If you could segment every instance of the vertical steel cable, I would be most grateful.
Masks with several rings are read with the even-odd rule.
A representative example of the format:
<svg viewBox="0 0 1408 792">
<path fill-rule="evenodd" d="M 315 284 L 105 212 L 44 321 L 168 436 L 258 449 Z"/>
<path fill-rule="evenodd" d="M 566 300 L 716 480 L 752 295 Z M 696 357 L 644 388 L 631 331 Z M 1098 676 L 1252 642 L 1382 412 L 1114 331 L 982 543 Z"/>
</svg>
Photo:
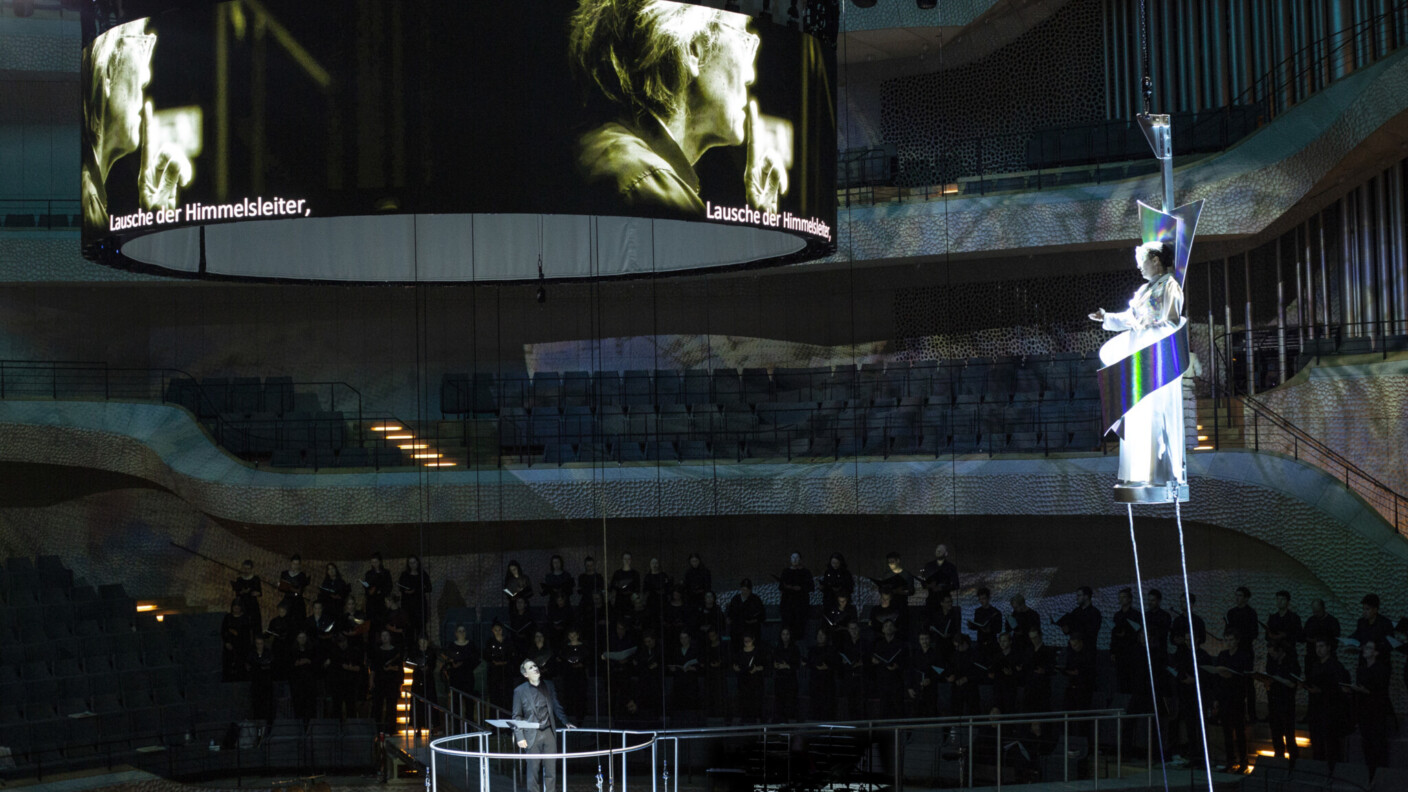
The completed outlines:
<svg viewBox="0 0 1408 792">
<path fill-rule="evenodd" d="M 1209 792 L 1214 792 L 1211 775 L 1212 769 L 1209 750 L 1200 677 L 1197 661 L 1197 639 L 1194 627 L 1190 586 L 1187 564 L 1184 530 L 1181 519 L 1181 502 L 1174 500 L 1179 542 L 1181 568 L 1185 599 L 1185 615 L 1188 621 L 1189 648 L 1192 659 L 1192 674 L 1194 678 L 1199 728 L 1203 754 L 1205 775 Z"/>
<path fill-rule="evenodd" d="M 1158 740 L 1160 763 L 1164 788 L 1168 792 L 1169 786 L 1163 743 L 1162 726 L 1159 716 L 1159 698 L 1155 681 L 1151 649 L 1149 641 L 1149 629 L 1144 598 L 1144 589 L 1134 524 L 1132 504 L 1126 504 L 1129 521 L 1130 533 L 1136 576 L 1136 598 L 1138 602 L 1141 619 L 1141 634 L 1146 655 L 1146 666 L 1149 672 L 1151 714 L 1155 728 L 1155 734 Z"/>
</svg>

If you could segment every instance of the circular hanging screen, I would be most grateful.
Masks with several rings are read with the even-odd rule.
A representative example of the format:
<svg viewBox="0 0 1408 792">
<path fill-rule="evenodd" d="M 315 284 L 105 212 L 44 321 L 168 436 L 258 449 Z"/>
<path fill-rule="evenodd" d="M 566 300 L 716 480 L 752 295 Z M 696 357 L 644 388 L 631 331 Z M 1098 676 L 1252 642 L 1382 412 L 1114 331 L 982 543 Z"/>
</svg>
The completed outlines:
<svg viewBox="0 0 1408 792">
<path fill-rule="evenodd" d="M 666 0 L 540 0 L 529 3 L 446 3 L 427 0 L 229 0 L 123 22 L 99 34 L 84 50 L 83 210 L 85 256 L 114 265 L 214 276 L 337 281 L 497 281 L 540 277 L 570 278 L 629 275 L 804 259 L 833 248 L 835 201 L 834 53 L 808 34 L 734 13 Z"/>
</svg>

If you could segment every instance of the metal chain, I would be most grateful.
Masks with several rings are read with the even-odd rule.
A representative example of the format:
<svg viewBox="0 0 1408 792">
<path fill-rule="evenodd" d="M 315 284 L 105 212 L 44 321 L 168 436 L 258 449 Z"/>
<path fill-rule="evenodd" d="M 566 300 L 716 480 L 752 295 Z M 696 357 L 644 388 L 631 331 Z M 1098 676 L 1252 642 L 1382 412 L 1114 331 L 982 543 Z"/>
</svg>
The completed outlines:
<svg viewBox="0 0 1408 792">
<path fill-rule="evenodd" d="M 1143 114 L 1147 115 L 1151 113 L 1153 86 L 1151 71 L 1149 47 L 1150 36 L 1147 0 L 1139 0 L 1138 38 L 1140 42 L 1142 73 Z"/>
</svg>

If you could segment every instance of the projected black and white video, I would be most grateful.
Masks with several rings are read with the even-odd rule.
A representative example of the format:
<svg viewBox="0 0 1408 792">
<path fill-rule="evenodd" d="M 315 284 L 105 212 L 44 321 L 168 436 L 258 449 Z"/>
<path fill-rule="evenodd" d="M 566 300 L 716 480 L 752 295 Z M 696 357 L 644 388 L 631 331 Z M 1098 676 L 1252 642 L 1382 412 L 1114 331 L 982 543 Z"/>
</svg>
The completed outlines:
<svg viewBox="0 0 1408 792">
<path fill-rule="evenodd" d="M 744 15 L 670 0 L 554 0 L 524 4 L 436 3 L 425 0 L 305 3 L 277 0 L 265 3 L 224 2 L 123 22 L 97 36 L 84 50 L 84 248 L 92 258 L 117 249 L 134 261 L 168 269 L 259 277 L 406 280 L 396 265 L 407 243 L 430 258 L 421 279 L 516 278 L 520 270 L 458 271 L 454 253 L 503 243 L 501 259 L 532 246 L 550 258 L 542 237 L 571 240 L 578 232 L 631 248 L 645 231 L 604 217 L 705 223 L 723 246 L 670 225 L 655 225 L 652 269 L 680 270 L 797 256 L 832 243 L 835 220 L 835 55 L 809 35 Z M 638 261 L 614 273 L 594 263 L 590 274 L 629 274 L 647 267 Z M 313 249 L 330 251 L 338 264 L 309 259 Z M 569 269 L 548 277 L 577 277 L 588 273 Z M 293 254 L 278 262 L 274 244 Z"/>
</svg>

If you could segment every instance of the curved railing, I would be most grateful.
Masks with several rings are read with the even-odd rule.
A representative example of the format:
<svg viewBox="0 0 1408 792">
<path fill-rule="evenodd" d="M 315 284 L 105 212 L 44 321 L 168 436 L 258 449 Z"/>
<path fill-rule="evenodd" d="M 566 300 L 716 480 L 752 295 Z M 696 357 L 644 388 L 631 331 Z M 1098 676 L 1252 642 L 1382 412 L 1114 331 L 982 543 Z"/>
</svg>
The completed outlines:
<svg viewBox="0 0 1408 792">
<path fill-rule="evenodd" d="M 656 754 L 657 734 L 652 732 L 575 727 L 559 731 L 558 735 L 563 738 L 563 751 L 549 753 L 497 752 L 489 749 L 489 740 L 495 735 L 487 731 L 442 737 L 431 742 L 429 777 L 431 792 L 438 792 L 442 762 L 452 757 L 464 759 L 466 770 L 473 765 L 477 771 L 481 791 L 490 789 L 490 763 L 495 760 L 513 763 L 512 771 L 516 786 L 520 771 L 528 760 L 556 760 L 560 762 L 559 774 L 562 791 L 567 792 L 568 760 L 597 759 L 613 763 L 617 758 L 649 749 L 651 756 L 651 768 L 657 766 L 659 760 Z M 607 747 L 584 751 L 566 751 L 568 734 L 607 735 Z M 628 789 L 628 764 L 623 761 L 620 766 L 620 789 Z M 452 748 L 452 743 L 472 741 L 476 750 Z M 653 772 L 648 776 L 652 790 L 656 788 Z M 610 743 L 617 736 L 622 741 L 619 747 Z M 628 742 L 633 738 L 642 738 L 635 742 Z"/>
<path fill-rule="evenodd" d="M 710 776 L 741 779 L 770 788 L 837 788 L 854 782 L 865 788 L 918 782 L 929 775 L 917 768 L 943 763 L 963 788 L 1010 776 L 1014 764 L 1029 768 L 1038 765 L 1044 781 L 1068 783 L 1079 778 L 1114 779 L 1147 772 L 1151 785 L 1163 762 L 1154 747 L 1158 743 L 1153 716 L 1116 709 L 879 720 L 760 724 L 682 729 L 636 730 L 590 728 L 561 731 L 564 751 L 547 755 L 490 751 L 489 743 L 503 734 L 480 729 L 431 741 L 430 789 L 437 790 L 443 775 L 447 787 L 490 789 L 490 762 L 499 762 L 498 773 L 518 778 L 525 759 L 552 758 L 561 761 L 558 776 L 563 790 L 568 789 L 568 761 L 607 758 L 594 769 L 599 782 L 620 790 L 636 788 L 678 792 L 681 777 Z M 590 735 L 598 746 L 589 751 L 571 751 L 569 741 Z M 747 745 L 759 754 L 749 761 L 728 757 L 729 749 Z M 649 760 L 625 761 L 649 749 Z M 457 741 L 471 744 L 465 750 L 452 747 Z M 805 761 L 798 762 L 798 750 L 805 752 Z M 1170 779 L 1180 771 L 1170 768 Z"/>
</svg>

